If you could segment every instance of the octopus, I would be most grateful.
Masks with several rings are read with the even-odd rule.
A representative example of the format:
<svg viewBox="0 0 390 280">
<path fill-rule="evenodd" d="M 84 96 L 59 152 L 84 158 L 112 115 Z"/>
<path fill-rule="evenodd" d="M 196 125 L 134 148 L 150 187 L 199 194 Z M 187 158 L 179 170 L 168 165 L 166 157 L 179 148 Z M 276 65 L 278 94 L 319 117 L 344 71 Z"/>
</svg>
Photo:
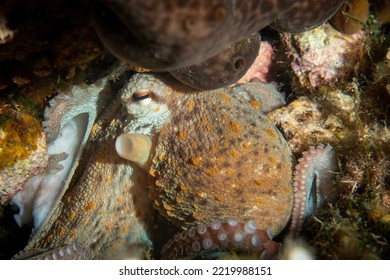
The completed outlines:
<svg viewBox="0 0 390 280">
<path fill-rule="evenodd" d="M 168 71 L 176 78 L 188 85 L 197 89 L 214 89 L 232 84 L 240 79 L 255 59 L 260 44 L 259 31 L 269 25 L 279 31 L 293 33 L 302 32 L 316 27 L 329 19 L 343 4 L 345 0 L 318 1 L 300 0 L 279 0 L 253 1 L 249 0 L 233 1 L 195 1 L 166 0 L 162 1 L 116 0 L 102 0 L 100 1 L 89 1 L 89 6 L 96 30 L 103 43 L 112 54 L 134 66 L 149 69 L 153 71 Z"/>
<path fill-rule="evenodd" d="M 141 257 L 153 257 L 150 252 L 156 247 L 152 230 L 157 216 L 161 215 L 171 223 L 184 231 L 167 243 L 163 250 L 162 258 L 183 258 L 215 251 L 232 250 L 256 252 L 263 258 L 276 258 L 280 246 L 271 239 L 287 228 L 293 233 L 298 233 L 305 219 L 322 205 L 337 198 L 337 188 L 331 188 L 336 163 L 333 149 L 328 145 L 319 145 L 306 151 L 293 172 L 294 160 L 286 141 L 274 125 L 264 115 L 284 103 L 283 97 L 273 85 L 255 81 L 233 87 L 207 91 L 197 91 L 176 81 L 167 74 L 138 73 L 130 77 L 125 72 L 113 82 L 105 78 L 89 86 L 74 86 L 72 96 L 58 95 L 47 110 L 45 125 L 54 148 L 49 152 L 51 164 L 32 189 L 38 189 L 24 201 L 25 188 L 16 200 L 21 209 L 33 208 L 30 214 L 34 223 L 34 231 L 24 251 L 14 258 L 36 258 L 59 259 L 77 258 L 100 259 L 121 248 L 128 248 L 132 252 L 143 252 Z M 57 193 L 46 196 L 50 189 L 44 186 L 61 180 Z M 44 195 L 47 205 L 34 206 L 40 195 Z M 113 93 L 119 88 L 119 93 L 111 99 L 106 94 Z M 73 143 L 69 148 L 64 142 Z"/>
</svg>

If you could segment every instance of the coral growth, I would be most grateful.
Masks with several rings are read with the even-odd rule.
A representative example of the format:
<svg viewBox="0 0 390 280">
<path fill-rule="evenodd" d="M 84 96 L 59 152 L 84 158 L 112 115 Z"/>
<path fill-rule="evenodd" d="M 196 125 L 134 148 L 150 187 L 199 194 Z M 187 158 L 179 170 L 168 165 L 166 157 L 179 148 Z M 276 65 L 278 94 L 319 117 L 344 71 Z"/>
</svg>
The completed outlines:
<svg viewBox="0 0 390 280">
<path fill-rule="evenodd" d="M 315 252 L 317 258 L 326 259 L 374 259 L 390 257 L 390 247 L 388 238 L 390 231 L 388 202 L 390 165 L 390 133 L 388 127 L 390 97 L 386 88 L 389 83 L 389 75 L 387 55 L 389 43 L 389 34 L 387 29 L 375 24 L 352 36 L 338 35 L 328 27 L 322 27 L 302 35 L 302 37 L 311 36 L 306 39 L 309 52 L 312 47 L 315 53 L 317 45 L 327 41 L 317 40 L 316 33 L 326 32 L 325 38 L 333 37 L 344 42 L 328 54 L 327 62 L 324 55 L 309 57 L 310 66 L 299 72 L 293 63 L 290 78 L 293 85 L 293 90 L 288 98 L 291 100 L 285 108 L 281 108 L 267 116 L 277 123 L 295 154 L 300 152 L 317 141 L 331 143 L 339 157 L 338 185 L 343 195 L 336 205 L 318 213 L 312 221 L 304 226 L 303 236 Z M 287 49 L 298 55 L 296 41 L 288 39 Z M 352 51 L 352 56 L 344 60 L 334 60 L 340 53 Z M 320 69 L 335 76 L 328 80 L 326 75 L 319 75 Z M 340 68 L 335 67 L 340 61 L 348 62 Z M 311 61 L 318 62 L 320 57 L 325 64 L 311 64 Z M 356 45 L 345 49 L 353 41 Z M 308 52 L 303 51 L 301 58 Z M 329 73 L 329 69 L 338 70 Z"/>
<path fill-rule="evenodd" d="M 313 30 L 296 35 L 287 34 L 281 35 L 289 56 L 291 57 L 291 67 L 298 79 L 299 84 L 304 87 L 317 87 L 323 84 L 330 84 L 353 74 L 356 65 L 359 61 L 361 53 L 360 47 L 364 40 L 364 33 L 359 33 L 349 36 L 344 36 L 333 29 L 329 25 L 325 24 Z"/>
</svg>

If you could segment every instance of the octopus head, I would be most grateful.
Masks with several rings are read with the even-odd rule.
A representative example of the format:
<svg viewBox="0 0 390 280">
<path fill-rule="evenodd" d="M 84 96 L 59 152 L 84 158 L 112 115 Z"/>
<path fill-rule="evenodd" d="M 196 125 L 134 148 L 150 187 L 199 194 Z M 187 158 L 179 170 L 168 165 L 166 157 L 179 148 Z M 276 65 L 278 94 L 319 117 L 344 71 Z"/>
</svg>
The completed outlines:
<svg viewBox="0 0 390 280">
<path fill-rule="evenodd" d="M 173 223 L 185 228 L 202 223 L 234 216 L 246 219 L 255 219 L 261 228 L 270 228 L 273 233 L 278 233 L 284 228 L 290 216 L 292 205 L 291 179 L 292 171 L 292 157 L 285 140 L 272 124 L 265 120 L 260 110 L 260 99 L 263 89 L 244 91 L 241 87 L 197 92 L 164 76 L 157 77 L 149 74 L 135 74 L 120 96 L 129 114 L 129 121 L 124 130 L 126 134 L 118 137 L 116 147 L 119 155 L 135 162 L 149 173 L 150 196 L 156 208 Z M 141 93 L 145 93 L 146 97 L 140 98 Z"/>
</svg>

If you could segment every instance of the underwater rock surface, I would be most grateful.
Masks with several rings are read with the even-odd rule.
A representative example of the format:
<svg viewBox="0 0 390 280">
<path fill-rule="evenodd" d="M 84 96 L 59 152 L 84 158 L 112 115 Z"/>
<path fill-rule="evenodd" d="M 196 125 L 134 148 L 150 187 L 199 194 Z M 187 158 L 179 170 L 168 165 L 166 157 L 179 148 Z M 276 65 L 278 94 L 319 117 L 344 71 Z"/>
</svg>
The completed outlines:
<svg viewBox="0 0 390 280">
<path fill-rule="evenodd" d="M 0 203 L 3 204 L 13 196 L 19 192 L 30 178 L 46 169 L 48 162 L 49 155 L 46 150 L 46 135 L 40 126 L 37 120 L 31 116 L 26 114 L 19 116 L 13 116 L 6 112 L 3 116 L 6 120 L 0 122 L 0 137 L 1 141 L 0 154 L 1 167 L 0 165 Z"/>
<path fill-rule="evenodd" d="M 283 40 L 289 54 L 292 58 L 291 67 L 296 74 L 302 86 L 309 87 L 318 87 L 325 84 L 330 84 L 353 73 L 354 69 L 360 58 L 360 46 L 364 39 L 363 33 L 359 33 L 349 36 L 343 35 L 333 29 L 328 25 L 324 25 L 312 30 L 296 35 L 287 34 L 283 35 Z"/>
</svg>

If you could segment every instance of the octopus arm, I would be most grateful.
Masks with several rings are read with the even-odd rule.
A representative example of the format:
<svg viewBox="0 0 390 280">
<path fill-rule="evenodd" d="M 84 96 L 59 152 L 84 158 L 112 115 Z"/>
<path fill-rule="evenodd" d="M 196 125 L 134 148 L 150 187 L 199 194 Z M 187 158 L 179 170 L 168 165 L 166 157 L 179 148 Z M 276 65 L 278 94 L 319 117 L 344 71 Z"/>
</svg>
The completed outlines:
<svg viewBox="0 0 390 280">
<path fill-rule="evenodd" d="M 335 171 L 337 167 L 335 153 L 330 145 L 325 146 L 321 144 L 316 147 L 310 147 L 309 151 L 303 153 L 302 159 L 300 158 L 295 170 L 293 182 L 294 200 L 293 209 L 291 218 L 290 233 L 295 234 L 301 230 L 304 220 L 313 213 L 320 207 L 326 203 L 334 202 L 338 197 L 339 193 L 338 189 L 334 187 L 333 182 Z"/>
<path fill-rule="evenodd" d="M 38 249 L 32 249 L 20 252 L 20 253 L 13 257 L 13 260 L 21 260 L 25 259 L 34 260 L 71 260 L 84 259 L 88 259 L 88 252 L 78 243 L 76 242 L 69 245 L 64 246 L 54 249 L 46 251 Z"/>
<path fill-rule="evenodd" d="M 25 188 L 13 198 L 13 202 L 20 208 L 20 213 L 14 216 L 19 225 L 28 224 L 33 220 L 35 229 L 37 229 L 52 212 L 65 191 L 74 173 L 96 117 L 101 111 L 105 103 L 104 99 L 110 98 L 110 94 L 107 93 L 110 89 L 108 82 L 104 79 L 94 84 L 88 86 L 84 84 L 73 86 L 68 93 L 63 93 L 55 97 L 50 101 L 48 106 L 45 111 L 45 120 L 43 123 L 47 138 L 47 149 L 49 156 L 49 163 L 46 171 L 30 179 Z"/>
<path fill-rule="evenodd" d="M 266 231 L 258 229 L 255 220 L 250 220 L 244 223 L 235 218 L 229 218 L 226 222 L 215 221 L 209 225 L 201 225 L 197 227 L 193 227 L 186 231 L 180 232 L 170 239 L 163 247 L 161 254 L 161 259 L 179 259 L 208 258 L 223 257 L 230 252 L 238 254 L 243 254 L 249 256 L 259 257 L 263 259 L 273 259 L 277 257 L 279 253 L 280 245 L 270 239 Z"/>
</svg>

